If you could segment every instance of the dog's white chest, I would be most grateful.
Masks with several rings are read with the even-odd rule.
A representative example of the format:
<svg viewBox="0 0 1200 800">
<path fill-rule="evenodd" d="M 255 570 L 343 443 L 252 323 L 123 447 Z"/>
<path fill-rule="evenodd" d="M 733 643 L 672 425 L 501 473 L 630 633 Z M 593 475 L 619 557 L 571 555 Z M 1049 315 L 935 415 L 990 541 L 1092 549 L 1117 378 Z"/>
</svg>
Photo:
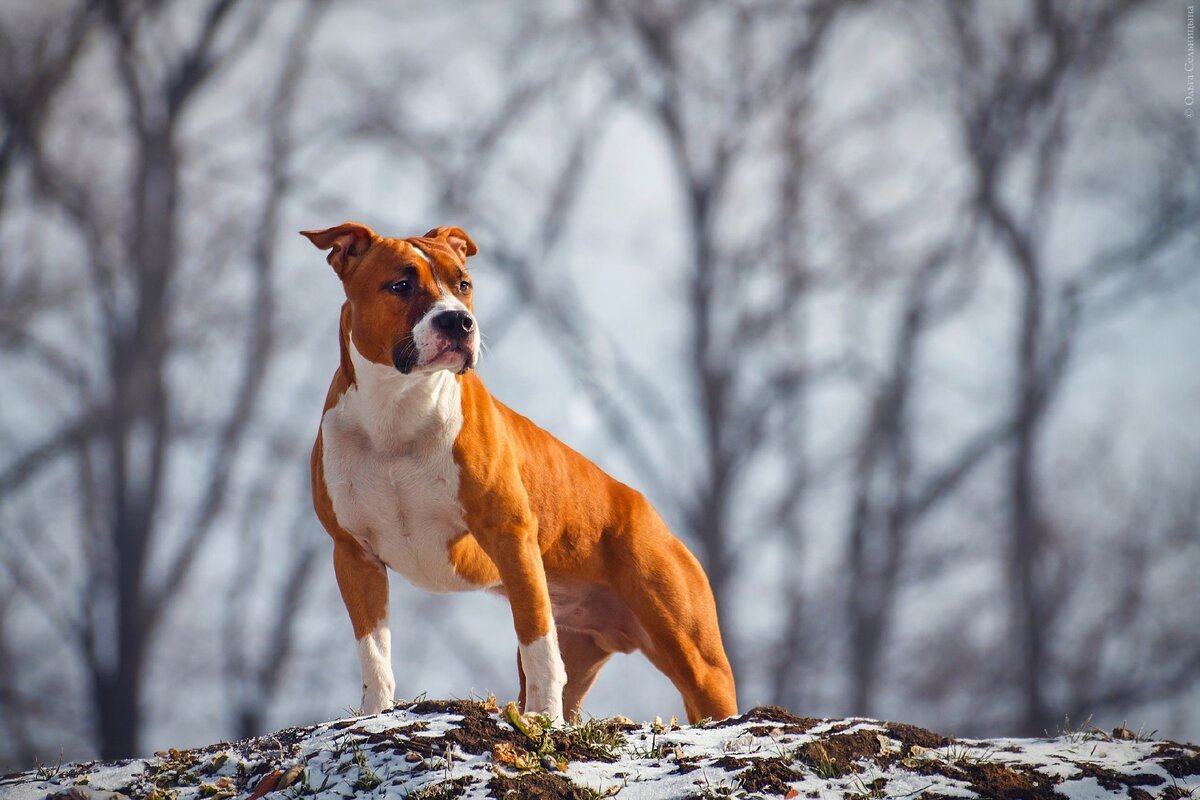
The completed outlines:
<svg viewBox="0 0 1200 800">
<path fill-rule="evenodd" d="M 390 568 L 424 590 L 435 592 L 463 591 L 478 588 L 456 574 L 449 560 L 448 545 L 467 530 L 458 496 L 458 468 L 453 457 L 453 442 L 462 424 L 457 385 L 448 372 L 429 379 L 429 386 L 408 387 L 388 373 L 371 377 L 356 363 L 359 379 L 324 416 L 322 423 L 324 477 L 338 523 Z M 383 387 L 370 383 L 372 377 L 384 379 Z"/>
</svg>

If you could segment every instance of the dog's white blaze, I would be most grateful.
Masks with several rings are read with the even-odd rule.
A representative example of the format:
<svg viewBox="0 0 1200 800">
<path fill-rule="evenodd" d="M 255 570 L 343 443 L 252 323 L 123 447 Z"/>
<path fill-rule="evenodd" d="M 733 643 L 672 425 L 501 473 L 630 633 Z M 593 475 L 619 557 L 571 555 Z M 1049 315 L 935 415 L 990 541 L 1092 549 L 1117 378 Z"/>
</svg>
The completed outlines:
<svg viewBox="0 0 1200 800">
<path fill-rule="evenodd" d="M 528 644 L 519 646 L 522 668 L 526 677 L 526 713 L 544 714 L 556 722 L 563 722 L 562 691 L 568 680 L 560 653 L 555 626 L 552 622 L 548 633 Z"/>
<path fill-rule="evenodd" d="M 390 707 L 394 702 L 395 683 L 391 663 L 390 632 L 385 617 L 374 630 L 359 640 L 357 646 L 363 681 L 363 690 L 361 702 L 361 710 L 364 715 L 376 714 Z"/>
<path fill-rule="evenodd" d="M 428 255 L 419 247 L 409 241 L 408 243 L 416 253 L 428 263 L 432 264 L 432 262 Z"/>
<path fill-rule="evenodd" d="M 467 530 L 458 496 L 459 472 L 453 457 L 453 444 L 462 426 L 461 390 L 453 374 L 445 370 L 419 375 L 403 375 L 391 366 L 372 363 L 350 342 L 349 349 L 357 380 L 322 419 L 324 477 L 338 523 L 368 551 L 419 588 L 436 593 L 480 589 L 455 573 L 448 557 L 448 543 Z"/>
</svg>

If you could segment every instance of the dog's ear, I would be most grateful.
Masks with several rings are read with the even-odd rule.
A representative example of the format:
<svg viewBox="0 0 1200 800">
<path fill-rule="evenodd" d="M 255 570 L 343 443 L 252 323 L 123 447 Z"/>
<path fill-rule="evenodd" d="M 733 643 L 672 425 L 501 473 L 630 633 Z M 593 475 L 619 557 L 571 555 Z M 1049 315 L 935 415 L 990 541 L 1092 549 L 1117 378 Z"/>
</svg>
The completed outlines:
<svg viewBox="0 0 1200 800">
<path fill-rule="evenodd" d="M 464 263 L 467 258 L 476 254 L 478 250 L 475 244 L 466 232 L 458 227 L 438 227 L 426 233 L 424 238 L 431 238 L 443 240 L 456 253 Z"/>
<path fill-rule="evenodd" d="M 345 279 L 351 267 L 359 257 L 363 255 L 379 237 L 367 226 L 351 221 L 338 226 L 322 230 L 300 231 L 307 238 L 319 249 L 328 250 L 327 261 L 334 269 L 340 278 Z"/>
</svg>

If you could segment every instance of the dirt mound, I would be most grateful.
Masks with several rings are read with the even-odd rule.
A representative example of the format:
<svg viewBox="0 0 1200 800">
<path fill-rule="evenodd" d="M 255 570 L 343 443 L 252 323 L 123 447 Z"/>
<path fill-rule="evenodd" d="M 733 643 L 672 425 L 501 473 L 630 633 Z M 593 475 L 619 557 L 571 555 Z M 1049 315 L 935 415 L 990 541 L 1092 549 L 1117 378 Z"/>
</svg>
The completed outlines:
<svg viewBox="0 0 1200 800">
<path fill-rule="evenodd" d="M 748 723 L 768 724 L 776 728 L 780 728 L 787 732 L 803 732 L 817 725 L 822 721 L 813 718 L 796 716 L 784 709 L 777 706 L 757 706 L 740 716 L 730 718 L 714 723 L 713 727 L 724 728 L 744 725 Z"/>
<path fill-rule="evenodd" d="M 1096 730 L 1048 740 L 999 739 L 990 741 L 956 740 L 912 725 L 863 719 L 823 720 L 796 716 L 778 707 L 758 707 L 737 718 L 691 726 L 595 719 L 564 728 L 547 728 L 542 720 L 520 715 L 511 703 L 502 709 L 494 702 L 424 700 L 400 705 L 375 717 L 359 717 L 186 751 L 171 750 L 136 761 L 73 764 L 0 778 L 0 795 L 7 800 L 36 800 L 68 796 L 74 800 L 279 800 L 297 797 L 331 799 L 362 795 L 400 796 L 421 800 L 532 798 L 594 799 L 619 793 L 636 783 L 639 797 L 955 797 L 967 789 L 985 798 L 1047 800 L 1106 792 L 1140 800 L 1200 797 L 1200 747 L 1172 742 L 1149 742 Z"/>
<path fill-rule="evenodd" d="M 594 792 L 579 786 L 562 776 L 545 773 L 533 773 L 528 775 L 514 776 L 498 775 L 490 780 L 487 784 L 490 796 L 499 800 L 593 800 L 596 796 Z"/>
</svg>

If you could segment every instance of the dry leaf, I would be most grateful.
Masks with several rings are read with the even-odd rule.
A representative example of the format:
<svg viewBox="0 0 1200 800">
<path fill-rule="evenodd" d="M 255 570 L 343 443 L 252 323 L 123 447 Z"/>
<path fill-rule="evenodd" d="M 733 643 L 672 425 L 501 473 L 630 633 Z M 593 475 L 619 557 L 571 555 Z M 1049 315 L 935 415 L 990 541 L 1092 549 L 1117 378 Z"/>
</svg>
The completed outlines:
<svg viewBox="0 0 1200 800">
<path fill-rule="evenodd" d="M 299 765 L 294 765 L 284 772 L 279 781 L 278 786 L 279 789 L 284 789 L 296 783 L 302 779 L 304 775 L 304 768 Z"/>
<path fill-rule="evenodd" d="M 877 738 L 880 748 L 880 755 L 897 754 L 901 752 L 901 744 L 897 741 L 885 736 L 881 734 L 877 734 Z"/>
<path fill-rule="evenodd" d="M 532 769 L 538 764 L 534 755 L 526 751 L 519 750 L 507 742 L 502 742 L 494 746 L 492 753 L 494 763 L 520 770 L 527 770 Z"/>
<path fill-rule="evenodd" d="M 542 735 L 542 727 L 533 716 L 520 714 L 515 702 L 508 702 L 503 711 L 503 718 L 524 735 L 531 740 L 536 740 Z"/>
<path fill-rule="evenodd" d="M 260 780 L 251 794 L 248 800 L 255 800 L 276 789 L 283 772 L 276 770 L 264 776 L 261 780 Z"/>
</svg>

